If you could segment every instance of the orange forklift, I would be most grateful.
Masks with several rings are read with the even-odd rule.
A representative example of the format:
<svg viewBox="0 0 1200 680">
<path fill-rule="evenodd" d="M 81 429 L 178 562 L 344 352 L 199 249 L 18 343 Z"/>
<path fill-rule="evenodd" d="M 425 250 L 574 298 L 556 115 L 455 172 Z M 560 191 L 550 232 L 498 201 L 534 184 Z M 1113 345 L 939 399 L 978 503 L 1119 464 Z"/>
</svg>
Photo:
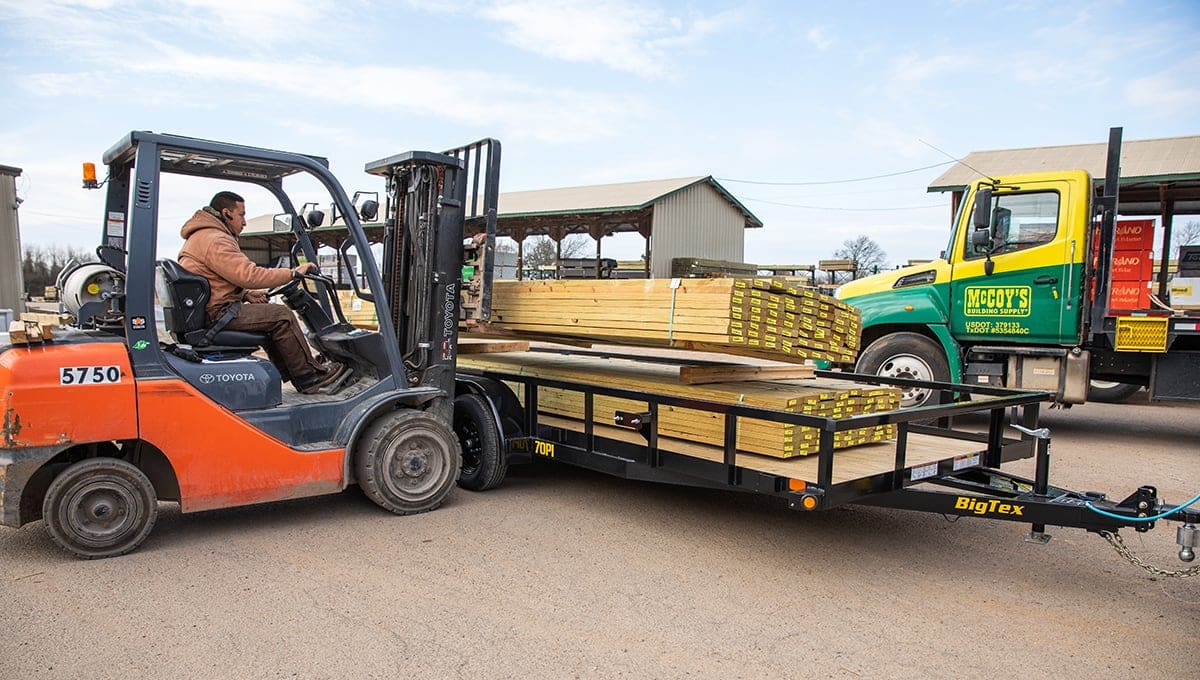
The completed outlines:
<svg viewBox="0 0 1200 680">
<path fill-rule="evenodd" d="M 99 262 L 64 271 L 65 297 L 76 301 L 75 321 L 44 342 L 22 345 L 0 344 L 0 409 L 3 413 L 3 441 L 0 447 L 0 524 L 17 527 L 42 518 L 55 542 L 79 558 L 101 558 L 129 553 L 145 540 L 155 525 L 159 501 L 176 501 L 185 513 L 333 493 L 356 483 L 374 503 L 399 515 L 438 508 L 460 477 L 462 436 L 473 452 L 464 486 L 481 489 L 498 482 L 497 453 L 480 454 L 479 440 L 498 438 L 498 416 L 455 378 L 465 225 L 482 221 L 493 236 L 500 144 L 488 139 L 444 153 L 410 152 L 368 165 L 369 172 L 385 177 L 388 186 L 383 267 L 378 266 L 361 222 L 377 219 L 378 201 L 348 197 L 323 158 L 179 136 L 135 131 L 121 138 L 103 157 L 108 177 L 99 183 L 85 171 L 85 187 L 108 186 Z M 271 291 L 297 313 L 314 348 L 350 368 L 334 393 L 303 394 L 288 386 L 276 365 L 255 355 L 267 336 L 222 329 L 204 314 L 208 283 L 158 251 L 160 192 L 164 173 L 252 184 L 276 196 L 281 208 L 272 228 L 294 243 L 283 259 L 318 261 L 312 231 L 325 221 L 322 211 L 298 212 L 284 189 L 284 179 L 305 175 L 328 191 L 335 220 L 348 234 L 338 248 L 344 262 L 354 254 L 360 270 L 350 277 L 357 293 L 379 309 L 378 331 L 355 328 L 345 320 L 332 279 L 315 273 Z M 487 290 L 482 270 L 472 272 L 475 301 Z M 458 392 L 461 415 L 455 431 L 455 399 Z"/>
</svg>

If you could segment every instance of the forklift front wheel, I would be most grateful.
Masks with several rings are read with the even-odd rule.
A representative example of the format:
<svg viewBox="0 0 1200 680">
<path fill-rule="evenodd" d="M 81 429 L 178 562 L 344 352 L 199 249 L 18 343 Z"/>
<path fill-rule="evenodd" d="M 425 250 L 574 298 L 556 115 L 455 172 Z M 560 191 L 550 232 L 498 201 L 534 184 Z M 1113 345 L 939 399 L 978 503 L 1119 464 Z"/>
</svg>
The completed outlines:
<svg viewBox="0 0 1200 680">
<path fill-rule="evenodd" d="M 68 467 L 50 483 L 43 504 L 43 514 L 48 531 L 56 543 L 78 557 L 86 559 L 113 557 L 133 551 L 148 537 L 157 520 L 157 499 L 153 485 L 143 472 L 127 461 L 108 457 L 99 457 L 76 462 Z"/>
<path fill-rule="evenodd" d="M 501 447 L 502 438 L 488 403 L 483 397 L 475 394 L 462 394 L 454 400 L 454 430 L 462 450 L 462 467 L 458 480 L 459 487 L 474 491 L 482 491 L 496 487 L 502 482 L 506 474 L 507 462 Z"/>
<path fill-rule="evenodd" d="M 460 447 L 453 431 L 443 422 L 423 411 L 399 410 L 382 415 L 369 425 L 355 448 L 355 470 L 358 483 L 368 497 L 378 505 L 394 513 L 404 515 L 434 510 L 442 503 L 457 479 L 461 463 Z"/>
</svg>

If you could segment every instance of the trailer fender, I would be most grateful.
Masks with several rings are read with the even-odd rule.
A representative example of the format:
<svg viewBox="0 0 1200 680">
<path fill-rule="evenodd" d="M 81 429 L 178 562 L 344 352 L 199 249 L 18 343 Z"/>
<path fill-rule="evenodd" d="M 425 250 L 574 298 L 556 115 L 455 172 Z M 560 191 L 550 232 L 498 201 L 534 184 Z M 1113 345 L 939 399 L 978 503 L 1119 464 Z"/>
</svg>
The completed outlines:
<svg viewBox="0 0 1200 680">
<path fill-rule="evenodd" d="M 491 407 L 498 429 L 506 438 L 524 436 L 522 431 L 524 419 L 522 406 L 513 391 L 501 381 L 479 376 L 459 374 L 456 379 L 456 395 L 471 393 L 485 398 Z"/>
</svg>

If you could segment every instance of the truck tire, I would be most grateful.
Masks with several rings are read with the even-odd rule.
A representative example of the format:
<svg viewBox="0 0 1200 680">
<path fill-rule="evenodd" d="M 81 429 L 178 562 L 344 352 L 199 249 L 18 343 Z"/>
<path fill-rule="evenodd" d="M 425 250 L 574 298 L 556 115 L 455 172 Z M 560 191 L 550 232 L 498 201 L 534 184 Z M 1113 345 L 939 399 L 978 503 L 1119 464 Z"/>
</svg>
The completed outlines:
<svg viewBox="0 0 1200 680">
<path fill-rule="evenodd" d="M 454 428 L 462 453 L 462 465 L 458 480 L 459 487 L 474 491 L 484 491 L 498 486 L 504 479 L 507 469 L 507 461 L 502 448 L 502 437 L 498 429 L 490 407 L 485 398 L 475 394 L 462 394 L 454 400 Z"/>
<path fill-rule="evenodd" d="M 1089 384 L 1088 397 L 1089 401 L 1108 403 L 1118 403 L 1123 402 L 1141 390 L 1141 385 L 1099 380 L 1091 380 Z"/>
<path fill-rule="evenodd" d="M 379 506 L 396 514 L 405 515 L 433 510 L 442 503 L 455 484 L 461 464 L 461 453 L 457 438 L 449 426 L 428 413 L 412 410 L 397 410 L 382 415 L 369 425 L 355 446 L 354 461 L 357 482 L 367 496 Z"/>
<path fill-rule="evenodd" d="M 48 531 L 55 542 L 69 552 L 82 559 L 94 559 L 118 556 L 133 551 L 148 537 L 155 525 L 157 517 L 157 499 L 153 485 L 144 473 L 131 463 L 117 458 L 99 457 L 76 462 L 59 474 L 49 486 L 43 502 L 43 515 Z"/>
<path fill-rule="evenodd" d="M 874 341 L 860 354 L 856 367 L 858 373 L 929 381 L 948 382 L 950 377 L 947 361 L 942 349 L 937 343 L 922 335 L 910 332 L 900 332 L 883 336 Z M 926 388 L 912 387 L 902 387 L 901 406 L 905 408 L 924 405 L 933 397 L 934 391 Z"/>
</svg>

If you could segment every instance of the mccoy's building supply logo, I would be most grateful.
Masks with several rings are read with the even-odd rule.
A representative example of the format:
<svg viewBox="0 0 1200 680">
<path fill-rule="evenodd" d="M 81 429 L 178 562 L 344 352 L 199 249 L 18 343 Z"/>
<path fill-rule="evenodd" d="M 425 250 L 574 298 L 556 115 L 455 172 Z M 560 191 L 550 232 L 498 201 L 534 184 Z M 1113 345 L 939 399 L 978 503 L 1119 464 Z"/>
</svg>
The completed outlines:
<svg viewBox="0 0 1200 680">
<path fill-rule="evenodd" d="M 994 316 L 1025 317 L 1031 314 L 1031 286 L 970 286 L 965 288 L 964 314 L 968 316 Z"/>
</svg>

